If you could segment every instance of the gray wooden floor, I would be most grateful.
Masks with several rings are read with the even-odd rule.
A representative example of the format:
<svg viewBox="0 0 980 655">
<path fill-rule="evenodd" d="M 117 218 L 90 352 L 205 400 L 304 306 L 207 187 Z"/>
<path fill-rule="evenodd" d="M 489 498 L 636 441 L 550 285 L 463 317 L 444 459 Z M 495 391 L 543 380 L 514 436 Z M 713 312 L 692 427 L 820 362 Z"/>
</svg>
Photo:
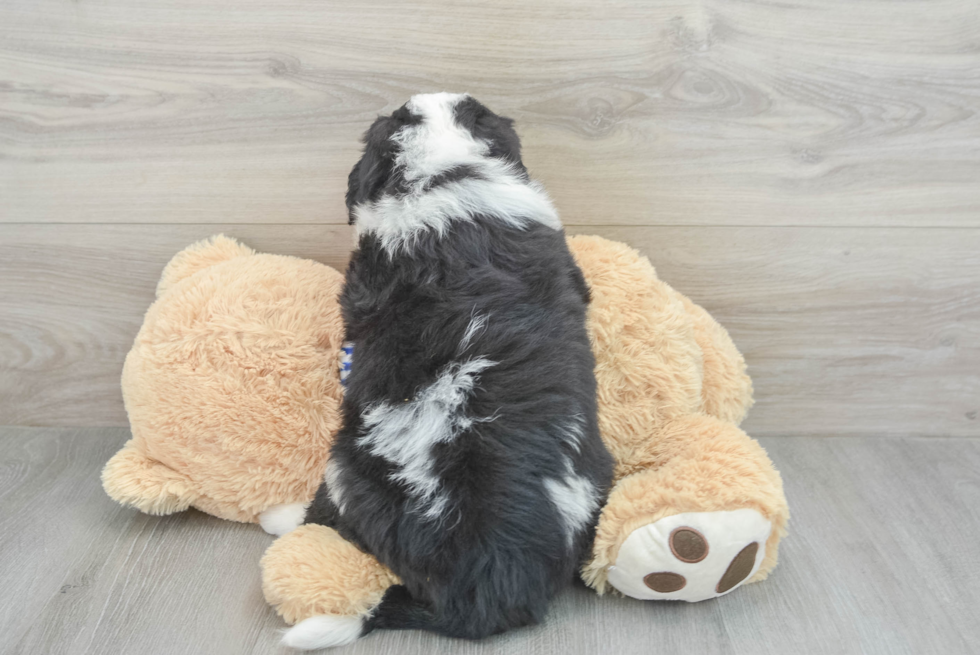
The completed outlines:
<svg viewBox="0 0 980 655">
<path fill-rule="evenodd" d="M 558 599 L 545 624 L 473 645 L 419 633 L 377 633 L 338 653 L 529 653 L 533 654 L 732 653 L 941 653 L 974 653 L 980 638 L 976 609 L 980 604 L 980 440 L 937 438 L 764 438 L 762 440 L 785 478 L 793 516 L 780 565 L 769 580 L 716 601 L 695 604 L 647 603 L 621 598 L 600 598 L 585 588 L 572 589 Z M 127 437 L 125 429 L 2 428 L 0 436 L 0 653 L 128 653 L 277 653 L 280 622 L 261 597 L 258 560 L 271 539 L 256 526 L 229 523 L 195 512 L 158 519 L 116 506 L 102 492 L 98 479 L 99 468 Z"/>
</svg>

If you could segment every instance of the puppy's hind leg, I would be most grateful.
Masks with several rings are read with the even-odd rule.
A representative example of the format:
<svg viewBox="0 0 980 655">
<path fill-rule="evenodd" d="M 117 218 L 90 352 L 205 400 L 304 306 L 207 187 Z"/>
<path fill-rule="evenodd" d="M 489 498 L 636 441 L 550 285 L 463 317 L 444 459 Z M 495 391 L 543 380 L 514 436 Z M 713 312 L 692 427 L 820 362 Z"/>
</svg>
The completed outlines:
<svg viewBox="0 0 980 655">
<path fill-rule="evenodd" d="M 259 514 L 259 522 L 261 526 L 267 533 L 277 536 L 282 536 L 294 530 L 305 522 L 308 503 L 290 503 L 271 506 Z"/>
</svg>

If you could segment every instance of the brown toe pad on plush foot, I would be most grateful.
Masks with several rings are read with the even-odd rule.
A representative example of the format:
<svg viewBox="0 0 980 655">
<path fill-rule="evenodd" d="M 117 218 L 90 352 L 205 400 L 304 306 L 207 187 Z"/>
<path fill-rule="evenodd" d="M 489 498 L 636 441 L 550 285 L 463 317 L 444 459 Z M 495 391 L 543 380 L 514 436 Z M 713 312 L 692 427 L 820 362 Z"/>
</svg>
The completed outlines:
<svg viewBox="0 0 980 655">
<path fill-rule="evenodd" d="M 678 527 L 671 532 L 669 540 L 670 549 L 676 558 L 687 563 L 696 563 L 702 561 L 707 555 L 709 550 L 707 541 L 702 534 L 693 528 L 685 527 Z"/>
<path fill-rule="evenodd" d="M 717 593 L 725 593 L 743 581 L 751 572 L 754 566 L 756 557 L 759 547 L 759 542 L 753 542 L 741 550 L 733 559 L 716 587 Z"/>
<path fill-rule="evenodd" d="M 651 589 L 660 593 L 669 593 L 677 591 L 681 589 L 686 585 L 687 581 L 682 575 L 670 572 L 659 572 L 649 574 L 644 577 L 644 583 Z"/>
</svg>

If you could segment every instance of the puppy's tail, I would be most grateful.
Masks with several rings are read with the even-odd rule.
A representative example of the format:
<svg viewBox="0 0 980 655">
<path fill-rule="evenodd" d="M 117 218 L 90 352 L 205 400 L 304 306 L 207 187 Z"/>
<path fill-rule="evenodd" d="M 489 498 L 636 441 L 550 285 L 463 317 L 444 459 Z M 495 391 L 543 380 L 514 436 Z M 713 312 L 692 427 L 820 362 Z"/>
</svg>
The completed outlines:
<svg viewBox="0 0 980 655">
<path fill-rule="evenodd" d="M 412 629 L 442 632 L 438 624 L 436 616 L 428 605 L 413 598 L 409 593 L 406 587 L 402 585 L 394 585 L 387 590 L 381 602 L 366 621 L 364 635 L 375 629 L 387 629 L 391 630 Z"/>
<path fill-rule="evenodd" d="M 426 605 L 412 598 L 405 587 L 401 585 L 395 585 L 388 589 L 381 602 L 368 617 L 319 615 L 305 619 L 287 631 L 282 640 L 282 645 L 303 650 L 311 650 L 344 645 L 351 643 L 375 629 L 413 629 L 439 631 L 435 617 Z"/>
<path fill-rule="evenodd" d="M 503 632 L 509 628 L 537 623 L 539 618 L 519 604 L 505 609 L 494 607 L 493 600 L 498 597 L 484 589 L 477 588 L 474 597 L 470 594 L 462 594 L 463 598 L 445 592 L 441 611 L 424 601 L 412 597 L 404 585 L 394 585 L 387 590 L 381 602 L 365 621 L 363 635 L 375 629 L 402 630 L 406 629 L 423 630 L 455 638 L 475 640 Z"/>
</svg>

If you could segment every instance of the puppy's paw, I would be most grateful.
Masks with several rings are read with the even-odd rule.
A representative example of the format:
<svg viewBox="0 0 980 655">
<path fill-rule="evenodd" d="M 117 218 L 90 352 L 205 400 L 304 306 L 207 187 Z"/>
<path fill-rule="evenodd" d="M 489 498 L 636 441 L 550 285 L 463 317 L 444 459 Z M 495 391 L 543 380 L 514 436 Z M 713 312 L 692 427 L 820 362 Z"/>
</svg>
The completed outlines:
<svg viewBox="0 0 980 655">
<path fill-rule="evenodd" d="M 273 505 L 259 514 L 259 524 L 267 533 L 278 536 L 284 535 L 300 526 L 305 519 L 307 504 L 301 503 Z"/>
<path fill-rule="evenodd" d="M 700 601 L 726 594 L 739 586 L 756 572 L 765 555 L 765 546 L 771 530 L 771 523 L 753 509 L 740 509 L 735 511 L 692 512 L 667 517 L 634 530 L 622 544 L 615 563 L 608 571 L 608 582 L 625 595 L 640 599 Z"/>
<path fill-rule="evenodd" d="M 363 631 L 363 621 L 361 617 L 355 616 L 341 616 L 319 615 L 305 619 L 285 632 L 281 642 L 285 646 L 303 650 L 313 650 L 338 646 L 348 644 L 358 639 Z"/>
</svg>

